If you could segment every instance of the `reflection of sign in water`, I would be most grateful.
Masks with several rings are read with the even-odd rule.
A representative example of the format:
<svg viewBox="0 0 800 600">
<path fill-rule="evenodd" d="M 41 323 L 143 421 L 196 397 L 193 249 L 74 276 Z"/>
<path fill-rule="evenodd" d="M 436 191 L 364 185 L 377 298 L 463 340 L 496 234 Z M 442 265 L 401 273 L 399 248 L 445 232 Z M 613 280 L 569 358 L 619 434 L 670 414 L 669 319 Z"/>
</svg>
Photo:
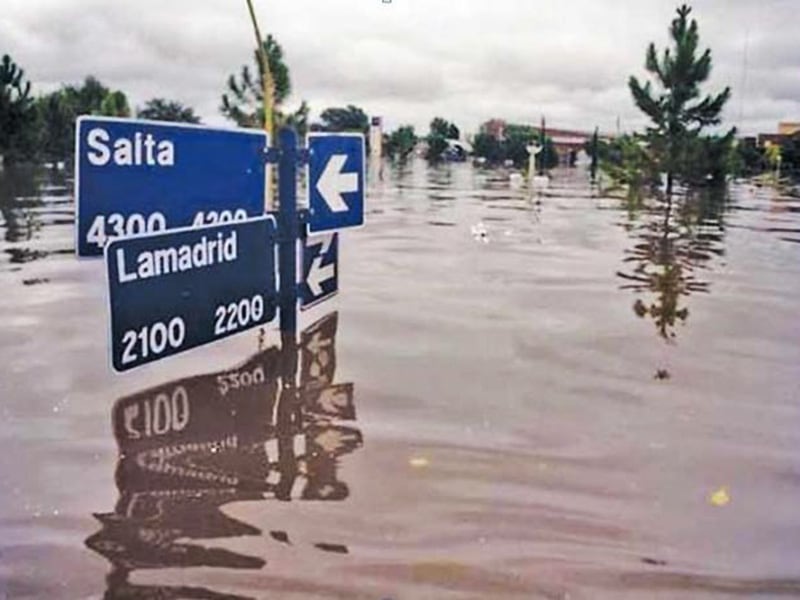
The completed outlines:
<svg viewBox="0 0 800 600">
<path fill-rule="evenodd" d="M 354 419 L 353 384 L 334 384 L 336 317 L 335 312 L 307 328 L 300 337 L 313 349 L 314 360 L 308 363 L 308 382 L 323 384 L 300 388 L 291 398 L 277 391 L 296 374 L 285 366 L 297 363 L 290 344 L 286 350 L 270 347 L 234 368 L 171 382 L 117 400 L 111 415 L 120 454 L 115 476 L 120 496 L 114 511 L 95 515 L 102 528 L 85 541 L 87 546 L 110 560 L 113 570 L 108 579 L 110 597 L 140 598 L 157 597 L 237 598 L 198 588 L 135 585 L 128 580 L 131 570 L 202 566 L 232 569 L 261 569 L 266 563 L 261 557 L 191 541 L 263 535 L 262 530 L 225 514 L 221 507 L 232 502 L 264 499 L 341 501 L 350 494 L 346 483 L 338 479 L 338 460 L 363 445 L 361 431 L 340 422 Z M 321 541 L 312 545 L 320 551 L 346 554 L 347 546 Z M 272 540 L 291 543 L 291 536 L 284 530 L 269 531 Z M 299 350 L 305 357 L 306 345 Z"/>
<path fill-rule="evenodd" d="M 83 116 L 77 121 L 76 194 L 76 224 L 78 256 L 101 256 L 107 240 L 117 237 L 161 231 L 168 229 L 246 219 L 263 214 L 265 187 L 264 151 L 268 145 L 268 137 L 264 131 L 240 129 L 225 129 L 127 119 Z"/>
<path fill-rule="evenodd" d="M 301 365 L 300 378 L 300 385 L 305 393 L 315 392 L 333 383 L 336 367 L 335 341 L 338 321 L 338 313 L 333 312 L 303 331 L 300 337 Z"/>
<path fill-rule="evenodd" d="M 112 363 L 116 371 L 124 371 L 234 334 L 271 321 L 276 314 L 275 220 L 266 216 L 234 224 L 174 231 L 156 235 L 115 240 L 105 248 L 110 295 Z"/>
</svg>

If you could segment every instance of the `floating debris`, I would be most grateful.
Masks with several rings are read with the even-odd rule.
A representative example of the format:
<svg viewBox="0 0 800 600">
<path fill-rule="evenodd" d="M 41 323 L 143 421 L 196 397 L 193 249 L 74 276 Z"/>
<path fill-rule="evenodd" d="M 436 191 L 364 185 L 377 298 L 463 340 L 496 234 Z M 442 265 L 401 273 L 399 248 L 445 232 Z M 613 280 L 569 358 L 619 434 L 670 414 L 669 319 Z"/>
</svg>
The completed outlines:
<svg viewBox="0 0 800 600">
<path fill-rule="evenodd" d="M 430 463 L 428 459 L 424 457 L 412 457 L 409 461 L 409 465 L 414 468 L 423 468 L 428 467 Z"/>
<path fill-rule="evenodd" d="M 488 231 L 482 221 L 471 227 L 471 232 L 474 238 L 487 244 L 489 240 Z"/>
<path fill-rule="evenodd" d="M 708 503 L 714 506 L 721 507 L 725 506 L 730 503 L 731 499 L 729 492 L 727 487 L 723 486 L 708 496 Z"/>
</svg>

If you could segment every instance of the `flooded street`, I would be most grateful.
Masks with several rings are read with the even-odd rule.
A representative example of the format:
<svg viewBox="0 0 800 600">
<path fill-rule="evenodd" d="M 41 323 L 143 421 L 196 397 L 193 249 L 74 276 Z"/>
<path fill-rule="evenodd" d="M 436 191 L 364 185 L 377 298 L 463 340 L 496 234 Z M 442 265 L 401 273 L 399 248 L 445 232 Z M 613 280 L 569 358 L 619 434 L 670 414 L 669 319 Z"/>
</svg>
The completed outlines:
<svg viewBox="0 0 800 600">
<path fill-rule="evenodd" d="M 102 261 L 75 259 L 71 178 L 45 173 L 0 172 L 0 507 L 0 598 L 192 598 L 236 600 L 270 598 L 416 599 L 800 598 L 800 197 L 747 183 L 733 184 L 729 198 L 699 197 L 678 207 L 597 195 L 583 170 L 555 170 L 548 190 L 533 196 L 509 173 L 453 163 L 431 168 L 421 161 L 386 168 L 368 193 L 367 224 L 340 239 L 341 292 L 301 316 L 297 347 L 274 329 L 250 332 L 117 376 L 110 368 L 106 280 Z"/>
</svg>

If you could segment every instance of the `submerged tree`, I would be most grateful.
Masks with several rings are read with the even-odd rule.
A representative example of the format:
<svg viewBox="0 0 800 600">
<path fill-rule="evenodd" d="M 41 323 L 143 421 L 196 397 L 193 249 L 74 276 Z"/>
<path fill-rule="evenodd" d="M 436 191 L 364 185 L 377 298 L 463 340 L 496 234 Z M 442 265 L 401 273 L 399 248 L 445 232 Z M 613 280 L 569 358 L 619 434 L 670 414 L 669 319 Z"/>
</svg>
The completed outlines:
<svg viewBox="0 0 800 600">
<path fill-rule="evenodd" d="M 199 117 L 195 114 L 193 109 L 182 104 L 176 101 L 167 100 L 163 98 L 152 98 L 146 102 L 144 108 L 138 109 L 137 114 L 138 118 L 163 121 L 194 123 L 195 124 L 200 122 Z"/>
<path fill-rule="evenodd" d="M 384 148 L 387 155 L 392 158 L 398 158 L 402 160 L 408 157 L 413 151 L 417 142 L 414 128 L 411 124 L 400 127 L 387 136 Z"/>
<path fill-rule="evenodd" d="M 426 158 L 431 161 L 436 161 L 441 160 L 444 154 L 449 149 L 449 144 L 447 140 L 458 139 L 460 135 L 459 128 L 454 124 L 440 117 L 435 117 L 430 123 L 429 130 L 429 134 L 426 139 L 428 146 Z"/>
<path fill-rule="evenodd" d="M 321 123 L 317 124 L 315 128 L 323 131 L 334 132 L 354 132 L 367 134 L 369 128 L 369 118 L 365 111 L 359 107 L 354 105 L 348 105 L 345 107 L 330 107 L 325 109 L 320 115 Z"/>
<path fill-rule="evenodd" d="M 70 156 L 74 149 L 75 110 L 63 91 L 56 91 L 38 98 L 36 103 L 39 125 L 39 137 L 38 144 L 45 159 L 53 161 L 62 160 Z"/>
<path fill-rule="evenodd" d="M 595 128 L 589 148 L 591 159 L 590 169 L 591 183 L 594 184 L 597 180 L 598 157 L 599 147 L 599 133 L 598 128 Z"/>
<path fill-rule="evenodd" d="M 711 72 L 711 51 L 707 49 L 698 57 L 699 34 L 696 20 L 689 21 L 691 7 L 684 5 L 677 9 L 677 17 L 671 22 L 670 33 L 674 47 L 665 49 L 660 59 L 652 42 L 648 48 L 645 66 L 653 78 L 655 86 L 649 81 L 642 85 L 634 75 L 629 78 L 629 86 L 637 107 L 649 117 L 653 124 L 647 131 L 647 140 L 661 172 L 667 175 L 667 196 L 671 195 L 675 178 L 693 184 L 717 176 L 721 168 L 719 164 L 706 166 L 701 172 L 692 167 L 692 161 L 702 149 L 698 147 L 707 142 L 699 134 L 705 127 L 721 123 L 720 114 L 730 95 L 730 87 L 715 95 L 707 95 L 701 99 L 700 85 L 707 80 Z M 730 149 L 735 133 L 735 127 L 724 136 L 717 139 L 715 148 L 723 154 Z"/>
<path fill-rule="evenodd" d="M 120 117 L 130 117 L 131 113 L 130 106 L 126 96 L 122 91 L 116 90 L 108 93 L 102 100 L 100 108 L 100 114 L 105 116 Z"/>
<path fill-rule="evenodd" d="M 31 83 L 25 79 L 24 70 L 18 67 L 9 55 L 4 55 L 0 64 L 0 155 L 4 156 L 6 160 L 11 161 L 29 158 L 35 150 L 35 136 L 36 112 L 33 99 L 31 95 Z"/>
</svg>

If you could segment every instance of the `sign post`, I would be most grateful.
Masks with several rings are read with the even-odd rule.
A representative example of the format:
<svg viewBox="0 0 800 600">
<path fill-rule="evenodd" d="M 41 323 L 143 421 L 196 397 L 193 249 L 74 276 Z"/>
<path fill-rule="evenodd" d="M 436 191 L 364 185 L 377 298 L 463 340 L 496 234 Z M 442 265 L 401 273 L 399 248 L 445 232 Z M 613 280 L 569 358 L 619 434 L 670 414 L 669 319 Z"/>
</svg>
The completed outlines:
<svg viewBox="0 0 800 600">
<path fill-rule="evenodd" d="M 333 296 L 338 290 L 338 234 L 332 230 L 363 225 L 365 188 L 364 137 L 359 134 L 311 134 L 306 149 L 298 149 L 296 132 L 287 126 L 279 132 L 277 148 L 268 148 L 264 132 L 227 131 L 129 120 L 81 118 L 78 123 L 78 251 L 80 256 L 92 256 L 104 248 L 109 285 L 112 365 L 116 371 L 124 371 L 270 322 L 280 308 L 280 327 L 286 346 L 296 346 L 298 300 L 305 310 Z M 265 164 L 278 163 L 279 211 L 263 216 Z M 296 187 L 298 165 L 308 162 L 309 210 L 297 211 Z M 297 393 L 288 369 L 283 379 L 290 397 Z M 303 242 L 302 264 L 298 266 L 298 242 Z M 332 232 L 308 238 L 308 232 Z M 180 224 L 190 227 L 165 230 Z"/>
</svg>

